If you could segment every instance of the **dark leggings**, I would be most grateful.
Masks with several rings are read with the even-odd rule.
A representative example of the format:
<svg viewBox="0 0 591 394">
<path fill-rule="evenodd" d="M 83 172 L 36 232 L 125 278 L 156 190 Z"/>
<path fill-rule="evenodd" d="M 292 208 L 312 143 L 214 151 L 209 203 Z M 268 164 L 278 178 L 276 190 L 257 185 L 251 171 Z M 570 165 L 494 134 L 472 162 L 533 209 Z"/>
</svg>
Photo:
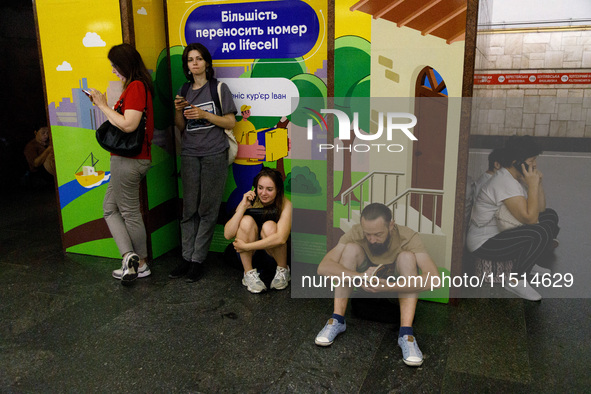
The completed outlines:
<svg viewBox="0 0 591 394">
<path fill-rule="evenodd" d="M 552 241 L 558 234 L 559 230 L 557 213 L 551 209 L 547 209 L 539 214 L 539 223 L 531 225 L 526 225 L 504 231 L 489 239 L 479 248 L 472 253 L 477 256 L 484 259 L 498 261 L 514 259 L 513 271 L 519 274 L 530 271 L 531 268 L 549 247 Z"/>
</svg>

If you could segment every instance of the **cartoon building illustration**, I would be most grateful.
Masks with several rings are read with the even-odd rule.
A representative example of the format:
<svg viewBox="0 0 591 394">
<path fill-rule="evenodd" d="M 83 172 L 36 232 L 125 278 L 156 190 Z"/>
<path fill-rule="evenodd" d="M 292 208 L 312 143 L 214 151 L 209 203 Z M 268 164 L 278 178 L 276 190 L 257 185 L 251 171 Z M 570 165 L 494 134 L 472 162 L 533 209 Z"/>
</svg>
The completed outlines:
<svg viewBox="0 0 591 394">
<path fill-rule="evenodd" d="M 462 92 L 465 22 L 467 5 L 465 1 L 435 2 L 430 3 L 403 1 L 390 3 L 371 1 L 338 2 L 335 29 L 334 107 L 345 112 L 353 125 L 356 115 L 360 134 L 350 133 L 350 139 L 340 140 L 336 130 L 327 136 L 326 143 L 334 147 L 327 151 L 335 170 L 327 169 L 328 185 L 333 185 L 334 194 L 328 196 L 326 207 L 329 217 L 335 217 L 331 229 L 327 229 L 327 245 L 332 245 L 357 221 L 364 205 L 373 202 L 383 202 L 392 208 L 396 222 L 419 232 L 429 252 L 442 271 L 450 272 L 453 237 L 458 142 L 460 125 L 460 99 Z M 388 112 L 414 115 L 418 121 L 412 129 L 416 142 L 396 132 L 389 139 L 384 135 L 371 143 L 382 143 L 385 148 L 395 143 L 399 148 L 371 150 L 370 139 L 385 126 Z M 299 156 L 296 149 L 294 166 Z"/>
</svg>

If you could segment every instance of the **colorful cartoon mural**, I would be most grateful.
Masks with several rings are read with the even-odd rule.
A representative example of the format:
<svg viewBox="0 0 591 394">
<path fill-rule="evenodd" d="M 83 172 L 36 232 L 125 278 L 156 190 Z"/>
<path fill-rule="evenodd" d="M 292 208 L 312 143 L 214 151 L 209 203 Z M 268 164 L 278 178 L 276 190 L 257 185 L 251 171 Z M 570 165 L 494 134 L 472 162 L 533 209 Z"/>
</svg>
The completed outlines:
<svg viewBox="0 0 591 394">
<path fill-rule="evenodd" d="M 425 236 L 438 265 L 446 271 L 450 267 L 460 111 L 460 103 L 452 99 L 460 95 L 463 71 L 462 12 L 466 7 L 454 0 L 454 20 L 439 27 L 428 23 L 441 5 L 413 12 L 414 3 L 405 0 L 401 6 L 411 13 L 396 20 L 403 12 L 373 15 L 372 1 L 336 1 L 334 10 L 328 10 L 326 0 L 254 1 L 197 1 L 171 0 L 163 3 L 137 0 L 133 6 L 137 47 L 151 70 L 156 89 L 154 101 L 156 127 L 152 167 L 147 178 L 148 212 L 154 217 L 152 229 L 156 255 L 179 242 L 176 221 L 176 196 L 183 196 L 178 180 L 179 131 L 172 140 L 172 99 L 184 82 L 181 55 L 186 44 L 201 41 L 213 54 L 216 77 L 229 86 L 239 111 L 234 133 L 239 143 L 239 154 L 229 170 L 218 231 L 262 165 L 277 168 L 285 177 L 287 194 L 294 204 L 293 259 L 314 266 L 351 223 L 351 216 L 379 193 L 385 201 L 397 197 L 403 189 L 427 187 L 422 173 L 437 174 L 437 196 L 436 213 L 411 205 L 419 224 L 432 225 L 433 231 Z M 92 13 L 115 22 L 110 26 L 90 22 L 79 26 L 88 4 L 83 0 L 66 6 L 42 1 L 37 4 L 51 123 L 56 153 L 59 192 L 66 250 L 112 256 L 117 252 L 102 222 L 101 202 L 109 175 L 109 156 L 95 143 L 93 131 L 104 119 L 80 90 L 88 86 L 106 90 L 110 101 L 118 97 L 122 86 L 111 73 L 106 54 L 111 45 L 121 42 L 118 1 L 103 3 Z M 422 144 L 400 133 L 393 139 L 389 130 L 385 149 L 363 150 L 365 142 L 379 138 L 393 104 L 397 113 L 417 115 L 418 127 L 409 126 Z M 330 107 L 340 110 L 354 125 L 344 139 L 321 111 Z M 434 125 L 427 127 L 422 113 L 434 113 L 417 98 L 426 94 L 446 99 Z M 327 70 L 328 13 L 334 13 L 334 69 Z M 228 243 L 217 230 L 211 249 L 220 252 Z M 385 172 L 394 179 L 375 186 L 372 174 Z M 374 101 L 379 98 L 398 98 L 402 101 Z M 164 14 L 167 18 L 168 38 L 164 34 Z M 425 148 L 421 145 L 431 140 L 440 141 Z M 432 149 L 428 155 L 421 156 L 423 149 Z M 334 98 L 326 97 L 330 86 Z"/>
<path fill-rule="evenodd" d="M 47 95 L 48 109 L 56 160 L 57 182 L 65 251 L 117 258 L 119 253 L 103 219 L 102 202 L 110 176 L 109 168 L 110 154 L 102 149 L 95 141 L 95 129 L 106 120 L 102 112 L 96 109 L 82 90 L 91 87 L 106 92 L 109 104 L 114 104 L 122 90 L 121 83 L 113 73 L 107 55 L 109 48 L 122 42 L 121 15 L 118 1 L 109 1 L 98 3 L 81 0 L 72 2 L 38 1 L 36 7 Z M 167 146 L 163 122 L 158 119 L 169 110 L 154 101 L 156 128 L 152 149 L 152 167 L 146 179 L 148 207 L 142 207 L 146 212 L 147 229 L 151 236 L 149 242 L 153 258 L 178 245 L 178 232 L 174 214 L 170 216 L 167 207 L 173 205 L 176 198 L 176 179 L 170 176 L 174 171 L 174 157 Z M 142 0 L 142 6 L 135 9 L 136 30 L 143 31 L 151 30 L 153 36 L 139 35 L 137 45 L 148 68 L 154 71 L 159 54 L 165 46 L 163 23 L 163 8 Z M 161 20 L 160 40 L 155 40 L 153 35 L 158 34 L 156 20 Z M 159 83 L 153 74 L 158 95 Z"/>
</svg>

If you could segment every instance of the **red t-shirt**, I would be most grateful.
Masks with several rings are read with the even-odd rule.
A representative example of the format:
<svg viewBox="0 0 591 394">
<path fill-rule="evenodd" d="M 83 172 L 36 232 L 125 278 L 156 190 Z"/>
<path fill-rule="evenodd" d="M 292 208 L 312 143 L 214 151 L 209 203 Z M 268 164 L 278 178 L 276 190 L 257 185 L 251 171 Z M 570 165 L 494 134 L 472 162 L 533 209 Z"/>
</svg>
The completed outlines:
<svg viewBox="0 0 591 394">
<path fill-rule="evenodd" d="M 146 93 L 148 94 L 147 107 L 147 116 L 144 143 L 140 154 L 130 158 L 137 159 L 151 159 L 151 154 L 150 147 L 154 132 L 154 119 L 152 99 L 150 91 L 146 89 L 145 85 L 140 81 L 132 81 L 121 95 L 119 100 L 115 106 L 115 111 L 119 107 L 119 103 L 123 100 L 123 104 L 121 106 L 121 112 L 124 113 L 126 109 L 131 109 L 143 112 L 146 105 Z"/>
</svg>

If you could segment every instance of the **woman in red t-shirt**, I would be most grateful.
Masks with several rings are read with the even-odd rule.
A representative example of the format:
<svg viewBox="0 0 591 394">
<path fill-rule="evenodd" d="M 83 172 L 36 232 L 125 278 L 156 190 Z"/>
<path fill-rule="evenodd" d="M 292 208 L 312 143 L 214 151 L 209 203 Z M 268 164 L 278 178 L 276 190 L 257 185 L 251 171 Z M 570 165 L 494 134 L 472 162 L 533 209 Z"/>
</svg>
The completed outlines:
<svg viewBox="0 0 591 394">
<path fill-rule="evenodd" d="M 152 274 L 146 262 L 148 255 L 145 229 L 140 209 L 139 188 L 140 182 L 150 168 L 151 160 L 150 146 L 154 130 L 154 121 L 152 101 L 153 87 L 151 78 L 140 55 L 134 47 L 124 43 L 111 48 L 108 54 L 114 74 L 122 80 L 124 90 L 114 109 L 108 106 L 105 95 L 95 89 L 91 89 L 91 100 L 105 115 L 110 122 L 125 132 L 132 132 L 137 129 L 145 108 L 147 115 L 145 135 L 142 151 L 138 156 L 126 157 L 111 154 L 110 169 L 111 175 L 103 205 L 105 220 L 123 258 L 122 268 L 113 271 L 113 276 L 125 282 L 134 280 L 138 277 L 145 277 Z M 118 107 L 122 113 L 117 112 Z"/>
</svg>

